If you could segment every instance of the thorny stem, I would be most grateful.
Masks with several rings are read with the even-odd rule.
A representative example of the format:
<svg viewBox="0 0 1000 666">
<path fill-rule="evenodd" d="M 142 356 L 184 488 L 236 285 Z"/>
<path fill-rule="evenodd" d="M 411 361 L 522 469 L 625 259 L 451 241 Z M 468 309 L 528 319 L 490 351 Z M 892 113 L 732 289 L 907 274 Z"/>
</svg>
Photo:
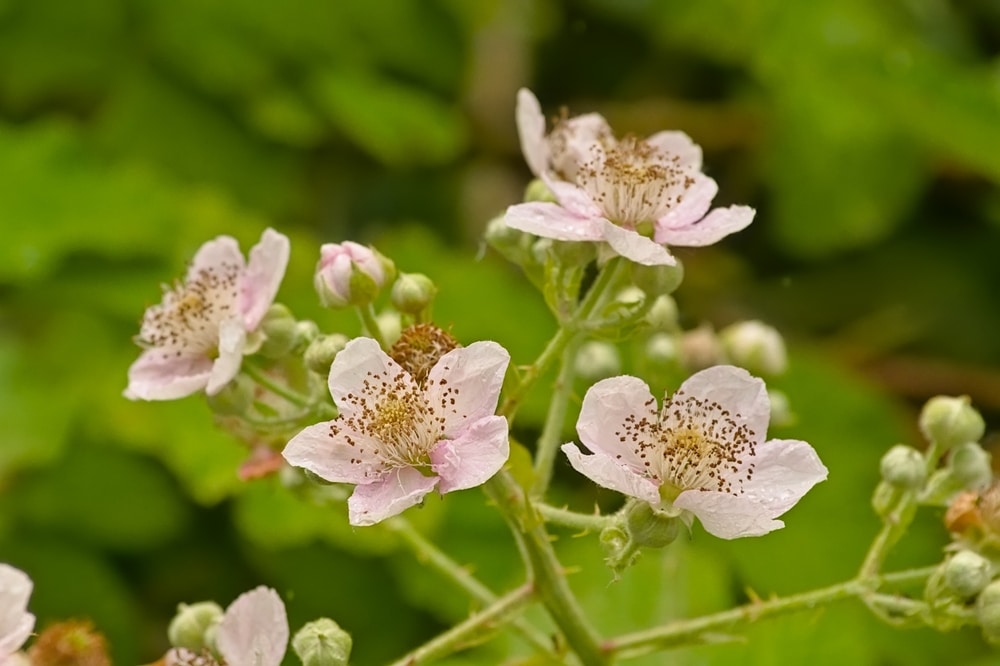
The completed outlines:
<svg viewBox="0 0 1000 666">
<path fill-rule="evenodd" d="M 617 515 L 603 515 L 599 513 L 587 514 L 576 512 L 542 503 L 537 503 L 533 505 L 545 522 L 577 530 L 581 532 L 593 532 L 597 533 L 618 521 Z"/>
<path fill-rule="evenodd" d="M 553 467 L 560 443 L 575 372 L 574 356 L 579 345 L 578 338 L 566 345 L 563 351 L 560 370 L 556 380 L 542 432 L 538 440 L 534 464 L 535 479 L 531 491 L 532 496 L 536 498 L 544 497 L 552 475 Z"/>
<path fill-rule="evenodd" d="M 367 334 L 378 342 L 379 346 L 384 350 L 389 350 L 383 333 L 376 319 L 374 308 L 371 304 L 362 306 L 357 306 L 356 310 Z"/>
</svg>

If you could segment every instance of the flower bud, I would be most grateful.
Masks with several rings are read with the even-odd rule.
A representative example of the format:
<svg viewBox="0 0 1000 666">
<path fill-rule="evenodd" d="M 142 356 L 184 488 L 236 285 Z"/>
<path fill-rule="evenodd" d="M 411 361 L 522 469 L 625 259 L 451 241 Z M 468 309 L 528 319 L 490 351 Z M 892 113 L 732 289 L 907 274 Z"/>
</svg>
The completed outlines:
<svg viewBox="0 0 1000 666">
<path fill-rule="evenodd" d="M 785 393 L 777 389 L 768 388 L 767 390 L 770 407 L 770 427 L 782 427 L 792 425 L 797 418 L 792 410 L 789 399 Z"/>
<path fill-rule="evenodd" d="M 718 336 L 726 353 L 732 362 L 756 374 L 775 375 L 783 373 L 787 367 L 787 354 L 783 338 L 776 329 L 759 321 L 754 320 L 735 323 L 726 328 Z"/>
<path fill-rule="evenodd" d="M 991 583 L 984 588 L 976 600 L 976 616 L 981 626 L 984 638 L 993 645 L 1000 645 L 1000 580 Z"/>
<path fill-rule="evenodd" d="M 557 203 L 557 200 L 544 181 L 536 178 L 529 182 L 525 189 L 524 198 L 524 202 L 546 202 Z"/>
<path fill-rule="evenodd" d="M 682 264 L 678 261 L 675 266 L 663 265 L 650 266 L 634 263 L 630 265 L 632 283 L 651 296 L 667 295 L 675 291 L 683 281 L 684 271 Z"/>
<path fill-rule="evenodd" d="M 391 279 L 395 272 L 395 267 L 391 261 L 373 249 L 350 241 L 339 244 L 328 243 L 321 246 L 320 258 L 314 278 L 314 284 L 322 304 L 327 307 L 336 308 L 359 305 L 367 305 L 373 301 L 383 286 Z"/>
<path fill-rule="evenodd" d="M 350 340 L 342 334 L 330 334 L 321 336 L 310 343 L 304 354 L 304 362 L 310 370 L 324 376 L 328 375 L 335 357 L 346 345 Z"/>
<path fill-rule="evenodd" d="M 224 613 L 223 609 L 215 602 L 208 601 L 191 604 L 180 604 L 176 615 L 170 623 L 168 629 L 168 640 L 172 646 L 188 649 L 197 652 L 208 646 L 206 635 L 209 629 L 220 621 Z"/>
<path fill-rule="evenodd" d="M 963 599 L 969 599 L 980 593 L 990 582 L 992 578 L 992 566 L 988 560 L 977 553 L 970 550 L 961 550 L 949 558 L 944 566 L 944 576 L 947 586 L 959 597 Z"/>
<path fill-rule="evenodd" d="M 402 331 L 402 323 L 400 314 L 392 309 L 386 309 L 378 314 L 375 319 L 383 338 L 387 345 L 393 345 L 399 338 Z"/>
<path fill-rule="evenodd" d="M 592 242 L 578 241 L 552 241 L 549 250 L 550 254 L 563 266 L 585 266 L 595 259 L 597 255 L 596 244 Z"/>
<path fill-rule="evenodd" d="M 654 548 L 661 548 L 673 542 L 681 532 L 682 520 L 676 515 L 672 515 L 655 509 L 646 502 L 639 501 L 631 504 L 626 512 L 626 527 L 633 543 L 639 546 Z"/>
<path fill-rule="evenodd" d="M 523 266 L 527 264 L 535 236 L 513 228 L 507 225 L 502 215 L 493 219 L 487 224 L 484 234 L 486 242 L 508 260 L 518 265 Z"/>
<path fill-rule="evenodd" d="M 647 296 L 646 292 L 639 287 L 630 285 L 623 288 L 615 294 L 615 301 L 627 306 L 636 306 L 640 305 L 646 300 Z"/>
<path fill-rule="evenodd" d="M 970 490 L 978 490 L 986 487 L 992 479 L 992 473 L 991 454 L 983 449 L 981 445 L 976 442 L 966 442 L 952 450 L 949 462 L 949 467 L 958 481 L 962 484 L 963 488 Z"/>
<path fill-rule="evenodd" d="M 680 341 L 680 359 L 683 366 L 692 371 L 696 371 L 718 365 L 725 361 L 724 351 L 711 325 L 704 324 L 683 334 Z"/>
<path fill-rule="evenodd" d="M 574 360 L 574 368 L 579 376 L 589 382 L 595 382 L 602 379 L 620 374 L 621 370 L 621 362 L 618 350 L 613 344 L 601 341 L 589 341 L 581 345 Z"/>
<path fill-rule="evenodd" d="M 968 396 L 956 397 L 936 396 L 928 401 L 922 409 L 919 419 L 919 425 L 922 432 L 928 440 L 948 449 L 963 443 L 979 441 L 984 433 L 985 425 L 983 418 L 971 405 Z"/>
<path fill-rule="evenodd" d="M 264 336 L 259 351 L 265 358 L 276 359 L 284 357 L 292 351 L 298 342 L 298 329 L 296 320 L 289 309 L 282 304 L 276 303 L 271 305 L 260 325 L 260 330 Z"/>
<path fill-rule="evenodd" d="M 257 387 L 253 380 L 243 374 L 238 374 L 234 379 L 228 382 L 218 393 L 206 395 L 208 405 L 214 413 L 223 416 L 241 415 L 245 414 L 253 402 Z"/>
<path fill-rule="evenodd" d="M 893 447 L 884 454 L 880 462 L 880 469 L 882 478 L 893 486 L 904 489 L 915 489 L 920 487 L 926 479 L 926 463 L 922 454 L 914 448 L 900 444 Z"/>
<path fill-rule="evenodd" d="M 672 297 L 668 295 L 658 295 L 646 316 L 647 323 L 653 328 L 660 331 L 675 332 L 678 330 L 678 309 L 676 303 Z"/>
<path fill-rule="evenodd" d="M 302 349 L 320 336 L 321 332 L 318 325 L 314 321 L 308 320 L 301 320 L 296 323 L 296 329 L 297 349 Z"/>
<path fill-rule="evenodd" d="M 432 304 L 438 290 L 436 286 L 430 278 L 423 274 L 415 273 L 401 273 L 393 285 L 391 291 L 391 303 L 401 313 L 413 315 L 420 315 Z"/>
<path fill-rule="evenodd" d="M 306 624 L 295 635 L 292 640 L 292 648 L 304 666 L 347 666 L 352 648 L 352 637 L 333 620 L 326 618 L 321 618 Z"/>
</svg>

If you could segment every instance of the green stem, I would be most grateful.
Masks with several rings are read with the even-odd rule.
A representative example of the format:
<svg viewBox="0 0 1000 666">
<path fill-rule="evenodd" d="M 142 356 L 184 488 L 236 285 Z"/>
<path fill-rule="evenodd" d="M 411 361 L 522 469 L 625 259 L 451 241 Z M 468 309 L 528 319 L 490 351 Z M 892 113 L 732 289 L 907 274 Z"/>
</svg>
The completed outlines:
<svg viewBox="0 0 1000 666">
<path fill-rule="evenodd" d="M 490 589 L 424 537 L 405 519 L 397 516 L 385 521 L 385 526 L 401 537 L 404 542 L 416 556 L 418 560 L 428 565 L 456 586 L 462 589 L 473 598 L 485 605 L 497 604 L 497 597 Z M 551 641 L 541 632 L 522 619 L 512 621 L 513 628 L 529 643 L 539 651 L 552 654 Z"/>
<path fill-rule="evenodd" d="M 615 523 L 618 519 L 616 515 L 586 514 L 580 513 L 537 502 L 534 506 L 545 522 L 577 530 L 581 532 L 599 532 L 606 527 Z"/>
<path fill-rule="evenodd" d="M 477 613 L 473 614 L 469 618 L 393 663 L 392 666 L 415 666 L 425 664 L 469 646 L 492 631 L 494 626 L 504 623 L 507 619 L 520 610 L 534 599 L 534 591 L 530 585 L 524 585 L 498 599 L 488 607 Z"/>
<path fill-rule="evenodd" d="M 526 565 L 533 576 L 535 588 L 539 598 L 564 636 L 568 645 L 576 654 L 585 666 L 604 666 L 610 663 L 610 656 L 602 650 L 599 636 L 590 624 L 570 589 L 562 566 L 554 552 L 550 536 L 530 505 L 524 491 L 507 471 L 503 470 L 485 484 L 484 488 L 504 515 L 512 529 L 523 536 L 522 551 L 526 559 Z"/>
<path fill-rule="evenodd" d="M 562 439 L 562 433 L 575 373 L 574 357 L 579 346 L 579 337 L 566 344 L 562 354 L 561 366 L 556 380 L 542 432 L 538 440 L 534 464 L 535 477 L 531 492 L 532 497 L 539 498 L 544 496 L 551 480 L 554 464 Z"/>
<path fill-rule="evenodd" d="M 311 409 L 315 406 L 313 400 L 309 397 L 301 394 L 275 381 L 259 368 L 251 363 L 243 362 L 242 371 L 260 386 L 274 394 L 297 406 L 307 409 Z"/>
<path fill-rule="evenodd" d="M 365 330 L 369 336 L 376 340 L 382 349 L 387 350 L 388 346 L 376 318 L 373 305 L 368 304 L 363 306 L 358 306 L 355 308 Z"/>
</svg>

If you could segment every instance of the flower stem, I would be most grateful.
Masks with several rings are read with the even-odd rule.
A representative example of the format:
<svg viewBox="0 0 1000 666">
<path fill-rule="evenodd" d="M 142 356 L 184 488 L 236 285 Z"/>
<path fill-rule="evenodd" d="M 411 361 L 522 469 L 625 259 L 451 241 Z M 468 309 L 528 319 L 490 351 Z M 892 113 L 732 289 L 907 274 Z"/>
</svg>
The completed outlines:
<svg viewBox="0 0 1000 666">
<path fill-rule="evenodd" d="M 453 653 L 475 642 L 477 638 L 490 634 L 495 626 L 501 624 L 534 599 L 534 591 L 531 585 L 526 584 L 510 592 L 479 612 L 472 615 L 464 621 L 396 661 L 391 666 L 418 666 Z"/>
<path fill-rule="evenodd" d="M 532 497 L 539 498 L 544 496 L 550 483 L 554 464 L 559 447 L 570 395 L 572 390 L 575 371 L 574 357 L 579 345 L 579 338 L 575 338 L 567 344 L 562 353 L 561 367 L 556 380 L 542 432 L 538 440 L 534 464 L 534 481 L 531 491 Z"/>
<path fill-rule="evenodd" d="M 384 350 L 389 349 L 375 315 L 373 304 L 368 304 L 361 306 L 357 306 L 356 309 L 366 333 L 378 342 L 379 346 Z"/>
<path fill-rule="evenodd" d="M 309 397 L 301 394 L 294 390 L 275 381 L 259 368 L 251 363 L 243 362 L 242 371 L 260 386 L 274 394 L 299 407 L 310 409 L 314 408 L 313 400 Z"/>
<path fill-rule="evenodd" d="M 545 522 L 585 532 L 598 532 L 617 521 L 617 517 L 613 515 L 589 514 L 580 513 L 537 502 L 534 506 Z"/>
<path fill-rule="evenodd" d="M 439 549 L 415 529 L 406 519 L 397 516 L 385 521 L 385 526 L 398 535 L 416 556 L 419 561 L 428 565 L 452 583 L 463 590 L 473 598 L 485 605 L 497 604 L 497 596 L 487 587 L 460 565 Z M 552 648 L 551 643 L 546 636 L 522 619 L 517 619 L 512 622 L 512 626 L 527 642 L 540 651 L 551 654 Z"/>
</svg>

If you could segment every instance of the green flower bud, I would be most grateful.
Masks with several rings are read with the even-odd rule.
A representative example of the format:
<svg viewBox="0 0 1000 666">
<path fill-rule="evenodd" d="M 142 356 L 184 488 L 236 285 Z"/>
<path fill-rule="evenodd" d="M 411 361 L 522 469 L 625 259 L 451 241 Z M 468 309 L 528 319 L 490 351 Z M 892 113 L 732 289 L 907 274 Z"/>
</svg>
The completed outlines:
<svg viewBox="0 0 1000 666">
<path fill-rule="evenodd" d="M 629 535 L 620 527 L 615 525 L 603 528 L 599 535 L 599 540 L 605 552 L 613 554 L 622 551 L 629 543 Z"/>
<path fill-rule="evenodd" d="M 990 582 L 992 578 L 992 565 L 987 559 L 975 552 L 968 550 L 961 550 L 950 557 L 944 565 L 944 578 L 949 589 L 962 599 L 969 599 L 980 593 Z"/>
<path fill-rule="evenodd" d="M 168 626 L 168 640 L 173 647 L 185 648 L 197 652 L 209 646 L 207 635 L 210 629 L 220 621 L 224 613 L 223 609 L 215 602 L 208 601 L 192 604 L 180 604 L 176 615 Z"/>
<path fill-rule="evenodd" d="M 487 224 L 484 234 L 486 242 L 508 260 L 517 265 L 527 265 L 532 246 L 535 240 L 534 236 L 525 232 L 510 227 L 506 224 L 503 214 L 493 219 Z"/>
<path fill-rule="evenodd" d="M 614 345 L 601 341 L 589 341 L 581 345 L 574 360 L 574 368 L 579 376 L 589 382 L 595 382 L 602 379 L 620 374 L 621 370 L 621 362 L 618 350 Z"/>
<path fill-rule="evenodd" d="M 872 506 L 875 512 L 879 517 L 884 518 L 897 506 L 904 493 L 902 489 L 892 485 L 887 482 L 883 481 L 877 485 L 872 497 Z"/>
<path fill-rule="evenodd" d="M 616 301 L 627 306 L 636 306 L 640 305 L 646 300 L 647 296 L 646 292 L 639 287 L 630 285 L 618 291 L 615 297 Z"/>
<path fill-rule="evenodd" d="M 770 427 L 781 427 L 790 425 L 795 422 L 795 415 L 791 408 L 790 402 L 786 394 L 782 391 L 775 389 L 767 388 L 770 407 Z"/>
<path fill-rule="evenodd" d="M 326 618 L 322 618 L 306 624 L 295 635 L 292 640 L 292 648 L 304 666 L 347 666 L 352 648 L 352 637 L 333 620 Z"/>
<path fill-rule="evenodd" d="M 724 351 L 711 325 L 705 324 L 695 329 L 688 331 L 681 336 L 679 354 L 682 365 L 692 371 L 697 371 L 721 364 L 725 361 Z"/>
<path fill-rule="evenodd" d="M 678 349 L 677 344 L 673 335 L 666 333 L 656 333 L 649 337 L 644 347 L 644 351 L 645 355 L 650 362 L 659 365 L 669 365 L 675 363 L 678 358 Z"/>
<path fill-rule="evenodd" d="M 315 339 L 306 349 L 304 356 L 304 362 L 309 369 L 318 374 L 325 376 L 329 374 L 330 368 L 336 355 L 344 348 L 349 341 L 347 337 L 341 334 L 328 334 Z"/>
<path fill-rule="evenodd" d="M 683 280 L 684 272 L 682 264 L 678 261 L 674 266 L 664 265 L 650 266 L 634 263 L 630 265 L 632 283 L 651 296 L 667 295 L 675 291 L 680 285 Z"/>
<path fill-rule="evenodd" d="M 597 255 L 596 244 L 592 242 L 582 241 L 557 241 L 552 241 L 549 251 L 555 257 L 558 262 L 564 266 L 585 266 L 595 259 Z"/>
<path fill-rule="evenodd" d="M 391 346 L 399 339 L 402 331 L 402 321 L 399 313 L 391 309 L 387 309 L 379 313 L 376 317 L 376 322 L 387 345 Z"/>
<path fill-rule="evenodd" d="M 984 638 L 993 645 L 1000 645 L 1000 580 L 992 582 L 983 589 L 976 601 L 976 615 L 981 626 Z"/>
<path fill-rule="evenodd" d="M 524 197 L 524 202 L 547 202 L 556 203 L 557 199 L 545 183 L 540 179 L 536 178 L 529 182 L 525 190 Z"/>
<path fill-rule="evenodd" d="M 419 315 L 429 308 L 433 302 L 438 290 L 432 280 L 425 275 L 417 273 L 401 273 L 393 285 L 391 291 L 391 303 L 400 313 L 415 315 Z"/>
<path fill-rule="evenodd" d="M 787 368 L 787 354 L 783 338 L 776 329 L 759 321 L 753 320 L 735 323 L 720 332 L 719 338 L 726 353 L 732 362 L 756 374 L 775 375 L 783 373 Z"/>
<path fill-rule="evenodd" d="M 948 449 L 967 442 L 979 441 L 985 430 L 984 418 L 971 406 L 969 396 L 955 397 L 937 396 L 929 400 L 922 409 L 919 419 L 919 425 L 922 432 L 928 440 Z"/>
<path fill-rule="evenodd" d="M 678 309 L 676 303 L 672 297 L 668 295 L 660 295 L 655 298 L 654 302 L 646 316 L 647 321 L 651 327 L 659 331 L 676 332 L 678 329 Z"/>
<path fill-rule="evenodd" d="M 218 392 L 206 396 L 208 405 L 214 413 L 224 416 L 241 415 L 245 414 L 253 402 L 256 391 L 256 385 L 250 378 L 243 374 L 239 374 Z"/>
<path fill-rule="evenodd" d="M 974 490 L 985 488 L 992 481 L 992 473 L 991 454 L 983 449 L 981 445 L 976 442 L 966 442 L 952 450 L 948 465 L 955 477 L 965 489 Z"/>
<path fill-rule="evenodd" d="M 673 542 L 681 532 L 682 522 L 678 516 L 654 509 L 646 502 L 638 501 L 631 504 L 626 512 L 626 527 L 633 543 L 639 546 L 654 548 L 661 548 Z"/>
<path fill-rule="evenodd" d="M 896 487 L 906 489 L 915 489 L 923 485 L 926 478 L 926 463 L 922 454 L 914 448 L 900 444 L 891 448 L 882 458 L 880 462 L 881 477 L 888 483 Z"/>
<path fill-rule="evenodd" d="M 298 342 L 298 329 L 296 320 L 289 309 L 281 303 L 274 303 L 269 309 L 261 323 L 260 330 L 264 336 L 259 351 L 265 358 L 280 359 L 287 355 L 294 349 Z"/>
<path fill-rule="evenodd" d="M 313 321 L 309 320 L 303 320 L 296 323 L 296 328 L 297 348 L 300 349 L 304 348 L 321 335 L 320 327 Z"/>
</svg>

